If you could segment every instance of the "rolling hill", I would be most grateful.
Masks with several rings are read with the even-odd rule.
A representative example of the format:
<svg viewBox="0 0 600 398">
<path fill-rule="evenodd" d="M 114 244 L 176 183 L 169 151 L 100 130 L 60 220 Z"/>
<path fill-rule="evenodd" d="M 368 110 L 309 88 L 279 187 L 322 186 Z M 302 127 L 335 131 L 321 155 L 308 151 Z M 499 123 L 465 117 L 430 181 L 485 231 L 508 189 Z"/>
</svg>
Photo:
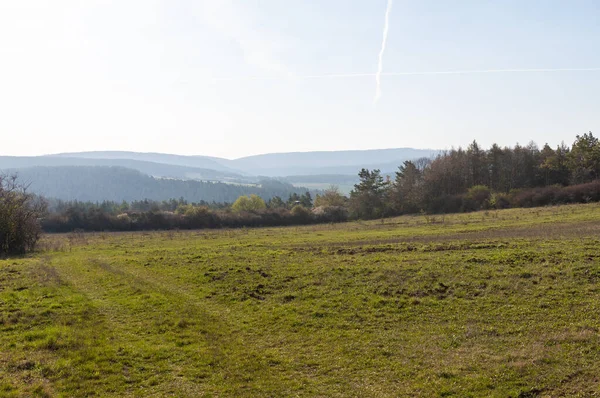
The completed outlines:
<svg viewBox="0 0 600 398">
<path fill-rule="evenodd" d="M 274 195 L 285 196 L 294 191 L 317 190 L 324 189 L 331 185 L 336 185 L 347 195 L 358 180 L 357 174 L 361 168 L 379 169 L 385 174 L 392 174 L 404 161 L 433 156 L 439 151 L 427 149 L 397 148 L 390 149 L 274 153 L 231 159 L 202 156 L 186 156 L 157 153 L 144 153 L 121 151 L 107 151 L 64 153 L 52 155 L 23 157 L 11 156 L 0 156 L 0 171 L 16 170 L 44 194 L 59 198 L 85 200 L 113 200 L 162 199 L 183 196 L 188 200 L 233 201 L 241 192 L 256 193 L 268 197 L 272 193 L 259 191 L 249 186 L 271 177 L 281 181 L 282 186 L 275 189 Z M 217 186 L 203 184 L 189 185 L 191 180 L 246 185 L 246 188 Z M 115 175 L 124 180 L 119 183 L 111 182 L 109 175 Z M 90 184 L 87 178 L 99 179 L 100 185 Z M 64 185 L 67 178 L 73 178 L 71 185 Z"/>
<path fill-rule="evenodd" d="M 105 164 L 89 163 L 85 165 L 118 165 L 126 167 L 132 167 L 122 162 L 127 160 L 156 163 L 209 170 L 217 171 L 245 177 L 254 176 L 281 177 L 300 175 L 356 175 L 361 168 L 379 169 L 385 172 L 392 172 L 406 160 L 435 156 L 440 151 L 429 149 L 396 148 L 392 149 L 299 152 L 281 153 L 271 153 L 244 157 L 236 159 L 228 159 L 204 156 L 188 156 L 154 153 L 145 153 L 118 151 L 109 151 L 66 153 L 40 157 L 47 159 L 69 159 L 72 165 L 73 159 L 102 160 Z M 35 165 L 45 165 L 36 160 Z M 146 172 L 139 167 L 134 167 L 138 170 Z"/>
<path fill-rule="evenodd" d="M 73 153 L 74 157 L 56 156 L 18 157 L 0 156 L 0 170 L 5 169 L 11 169 L 31 167 L 86 166 L 115 166 L 129 168 L 151 176 L 158 177 L 192 180 L 226 181 L 249 182 L 255 181 L 237 173 L 224 170 L 209 169 L 196 167 L 124 158 L 96 158 L 76 157 Z"/>
<path fill-rule="evenodd" d="M 256 185 L 231 184 L 216 182 L 210 182 L 156 178 L 143 174 L 139 171 L 121 167 L 91 166 L 69 166 L 41 167 L 37 166 L 18 169 L 6 169 L 7 173 L 17 173 L 20 181 L 28 185 L 31 192 L 51 198 L 66 200 L 93 201 L 130 201 L 148 199 L 159 201 L 182 197 L 191 202 L 198 202 L 202 201 L 223 203 L 235 201 L 239 196 L 252 194 L 256 194 L 266 199 L 276 196 L 286 198 L 292 193 L 303 194 L 307 189 L 297 188 L 289 184 L 273 180 L 263 181 Z"/>
<path fill-rule="evenodd" d="M 433 156 L 440 151 L 427 149 L 397 148 L 396 149 L 353 150 L 345 151 L 326 151 L 279 153 L 268 154 L 245 157 L 229 161 L 225 163 L 228 167 L 238 170 L 244 170 L 248 173 L 273 177 L 281 177 L 295 175 L 308 175 L 339 174 L 356 175 L 361 168 L 380 169 L 384 171 L 393 171 L 406 160 L 412 160 L 417 158 Z"/>
<path fill-rule="evenodd" d="M 125 159 L 165 164 L 197 168 L 208 169 L 225 172 L 240 174 L 245 174 L 224 165 L 226 159 L 213 158 L 202 156 L 187 156 L 170 154 L 156 153 L 150 153 L 123 151 L 94 151 L 88 152 L 62 153 L 43 156 L 47 158 L 71 158 L 117 160 L 121 160 Z"/>
</svg>

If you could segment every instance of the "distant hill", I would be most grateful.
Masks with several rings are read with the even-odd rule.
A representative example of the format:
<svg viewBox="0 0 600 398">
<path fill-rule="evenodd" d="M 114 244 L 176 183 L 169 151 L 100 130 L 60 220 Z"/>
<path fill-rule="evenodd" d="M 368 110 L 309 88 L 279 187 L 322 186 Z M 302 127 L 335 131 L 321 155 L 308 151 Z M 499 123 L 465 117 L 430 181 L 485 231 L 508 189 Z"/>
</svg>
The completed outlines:
<svg viewBox="0 0 600 398">
<path fill-rule="evenodd" d="M 8 169 L 3 171 L 10 173 L 17 173 L 20 181 L 30 184 L 30 191 L 47 197 L 65 200 L 96 201 L 108 200 L 113 201 L 128 201 L 150 199 L 159 201 L 182 197 L 190 202 L 198 202 L 202 200 L 209 202 L 234 202 L 240 195 L 256 194 L 266 199 L 276 196 L 286 198 L 292 193 L 303 194 L 307 189 L 296 188 L 289 184 L 273 180 L 261 182 L 260 185 L 241 185 L 233 184 L 156 178 L 142 174 L 138 171 L 121 167 L 87 166 L 59 166 L 55 167 L 30 167 L 19 169 Z"/>
<path fill-rule="evenodd" d="M 393 172 L 406 160 L 413 160 L 418 158 L 435 156 L 439 151 L 430 149 L 397 148 L 391 149 L 299 152 L 281 153 L 274 153 L 244 157 L 231 160 L 217 157 L 199 156 L 185 156 L 155 153 L 143 153 L 119 151 L 108 151 L 67 153 L 43 156 L 43 158 L 73 158 L 102 160 L 107 162 L 101 165 L 120 165 L 132 168 L 131 164 L 118 163 L 115 161 L 124 159 L 212 170 L 246 177 L 255 176 L 280 177 L 299 175 L 308 175 L 337 174 L 356 175 L 361 168 L 378 168 L 384 172 Z M 133 167 L 143 172 L 147 172 L 139 167 Z"/>
<path fill-rule="evenodd" d="M 393 171 L 406 160 L 411 160 L 423 157 L 432 157 L 440 151 L 427 149 L 397 148 L 397 149 L 356 150 L 342 151 L 324 151 L 308 152 L 276 153 L 244 157 L 226 162 L 227 166 L 253 174 L 274 177 L 279 177 L 295 175 L 348 174 L 356 175 L 361 168 L 378 168 L 384 171 Z"/>
<path fill-rule="evenodd" d="M 231 160 L 216 157 L 202 156 L 185 156 L 157 153 L 144 153 L 121 151 L 106 151 L 67 153 L 30 157 L 18 157 L 0 156 L 0 170 L 17 168 L 74 166 L 83 167 L 122 167 L 135 170 L 148 176 L 184 180 L 196 180 L 242 184 L 253 184 L 262 179 L 269 178 L 277 178 L 287 183 L 314 189 L 323 189 L 335 184 L 345 193 L 349 193 L 358 179 L 357 175 L 361 168 L 380 169 L 383 174 L 392 175 L 404 161 L 435 156 L 439 151 L 427 149 L 397 148 L 388 149 L 275 153 L 251 156 Z"/>
<path fill-rule="evenodd" d="M 133 169 L 150 176 L 183 179 L 250 182 L 248 178 L 236 173 L 228 171 L 160 163 L 131 159 L 111 158 L 95 158 L 55 156 L 19 157 L 0 156 L 0 170 L 5 169 L 33 167 L 36 166 L 51 167 L 64 166 L 118 166 Z"/>
<path fill-rule="evenodd" d="M 244 172 L 240 172 L 229 167 L 225 164 L 229 160 L 203 156 L 186 156 L 169 154 L 155 153 L 149 153 L 122 151 L 95 151 L 91 152 L 61 153 L 60 154 L 46 155 L 47 158 L 56 157 L 95 159 L 126 159 L 166 164 L 189 167 L 208 169 L 239 174 L 244 174 Z"/>
</svg>

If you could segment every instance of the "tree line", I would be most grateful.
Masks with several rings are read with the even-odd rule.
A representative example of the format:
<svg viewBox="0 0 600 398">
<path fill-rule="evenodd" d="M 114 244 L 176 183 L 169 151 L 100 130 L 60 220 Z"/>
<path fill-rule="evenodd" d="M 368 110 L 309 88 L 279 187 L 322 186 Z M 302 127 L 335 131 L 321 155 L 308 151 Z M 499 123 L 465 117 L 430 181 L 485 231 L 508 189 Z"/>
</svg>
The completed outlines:
<svg viewBox="0 0 600 398">
<path fill-rule="evenodd" d="M 240 196 L 234 203 L 204 202 L 189 203 L 183 198 L 160 201 L 104 202 L 100 203 L 60 202 L 44 220 L 44 230 L 55 232 L 69 231 L 74 229 L 95 230 L 136 230 L 145 229 L 247 227 L 303 224 L 389 217 L 403 214 L 464 212 L 485 209 L 498 209 L 600 201 L 600 141 L 590 132 L 577 137 L 571 148 L 562 143 L 554 149 L 547 144 L 540 149 L 533 141 L 526 146 L 502 147 L 495 144 L 485 150 L 474 140 L 466 149 L 460 148 L 443 151 L 435 157 L 404 162 L 393 175 L 385 175 L 378 170 L 363 169 L 358 173 L 359 181 L 347 197 L 334 187 L 319 193 L 313 198 L 310 192 L 289 194 L 285 199 L 277 195 L 265 200 L 254 194 Z"/>
<path fill-rule="evenodd" d="M 233 203 L 203 202 L 189 202 L 183 198 L 160 201 L 145 200 L 128 202 L 116 202 L 112 201 L 92 202 L 50 200 L 47 214 L 41 221 L 42 229 L 47 232 L 70 232 L 75 230 L 92 231 L 125 231 L 148 230 L 252 227 L 292 225 L 302 225 L 316 222 L 339 221 L 339 217 L 327 220 L 328 214 L 313 214 L 311 210 L 313 206 L 312 195 L 307 191 L 301 195 L 292 192 L 285 200 L 279 196 L 275 196 L 266 201 L 256 194 L 242 195 Z"/>
<path fill-rule="evenodd" d="M 527 146 L 501 147 L 495 144 L 488 149 L 482 149 L 475 140 L 465 149 L 461 148 L 445 151 L 432 159 L 424 158 L 414 161 L 405 161 L 392 176 L 385 176 L 378 170 L 362 169 L 359 174 L 360 181 L 350 194 L 349 207 L 351 217 L 366 219 L 421 212 L 442 213 L 472 211 L 481 209 L 532 206 L 567 203 L 576 203 L 600 200 L 598 182 L 600 175 L 600 144 L 598 139 L 590 132 L 577 137 L 571 148 L 562 143 L 555 150 L 546 143 L 541 149 L 532 141 Z"/>
<path fill-rule="evenodd" d="M 384 175 L 378 170 L 361 169 L 358 182 L 347 197 L 334 186 L 313 196 L 308 192 L 292 192 L 286 196 L 274 195 L 266 200 L 257 194 L 240 195 L 233 203 L 215 200 L 190 202 L 183 196 L 178 199 L 159 200 L 105 201 L 100 202 L 84 201 L 46 200 L 30 193 L 25 185 L 19 184 L 15 176 L 0 175 L 0 255 L 24 253 L 33 249 L 42 231 L 51 232 L 68 232 L 76 230 L 97 231 L 121 231 L 279 226 L 380 218 L 404 214 L 465 212 L 470 211 L 600 201 L 600 141 L 590 132 L 577 137 L 571 148 L 562 143 L 555 150 L 546 144 L 540 149 L 533 141 L 526 146 L 503 147 L 495 145 L 483 150 L 475 141 L 465 149 L 459 148 L 442 152 L 434 158 L 426 158 L 404 162 L 393 175 Z"/>
</svg>

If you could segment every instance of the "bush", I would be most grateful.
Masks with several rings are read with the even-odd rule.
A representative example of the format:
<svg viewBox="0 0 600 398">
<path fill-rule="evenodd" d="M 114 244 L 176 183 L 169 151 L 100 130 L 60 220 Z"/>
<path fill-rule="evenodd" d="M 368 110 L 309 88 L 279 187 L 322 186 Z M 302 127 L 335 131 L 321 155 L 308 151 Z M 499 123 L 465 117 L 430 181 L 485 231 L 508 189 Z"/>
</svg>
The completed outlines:
<svg viewBox="0 0 600 398">
<path fill-rule="evenodd" d="M 12 176 L 0 175 L 0 255 L 5 255 L 24 254 L 34 249 L 41 235 L 41 228 L 39 220 L 44 214 L 46 210 L 46 202 L 27 192 L 27 187 L 18 183 L 16 176 Z"/>
<path fill-rule="evenodd" d="M 457 213 L 463 210 L 463 195 L 441 195 L 443 196 L 429 198 L 427 205 L 427 211 L 430 213 L 440 214 L 453 213 Z"/>
<path fill-rule="evenodd" d="M 512 191 L 509 197 L 511 207 L 533 207 L 573 203 L 584 203 L 600 201 L 600 179 L 593 182 L 565 187 L 559 186 L 551 186 L 524 190 Z"/>
<path fill-rule="evenodd" d="M 295 221 L 300 224 L 309 223 L 312 219 L 312 214 L 310 210 L 301 205 L 296 205 L 291 209 L 290 213 Z"/>
<path fill-rule="evenodd" d="M 348 220 L 348 213 L 347 209 L 341 206 L 319 206 L 312 210 L 313 215 L 321 222 L 343 222 Z"/>
<path fill-rule="evenodd" d="M 190 206 L 184 213 L 186 224 L 187 227 L 195 229 L 204 228 L 213 228 L 218 227 L 219 223 L 218 219 L 213 212 L 211 212 L 209 208 L 205 206 L 201 206 L 197 207 Z"/>
<path fill-rule="evenodd" d="M 491 208 L 496 209 L 505 209 L 510 207 L 510 200 L 508 196 L 508 195 L 500 193 L 495 193 L 490 196 L 490 198 L 489 203 Z"/>
<path fill-rule="evenodd" d="M 547 187 L 535 188 L 524 190 L 511 191 L 510 197 L 511 207 L 534 207 L 550 205 L 560 203 L 560 193 L 563 188 L 556 186 L 551 186 Z M 567 203 L 571 201 L 568 199 Z"/>
<path fill-rule="evenodd" d="M 567 199 L 572 203 L 581 203 L 596 202 L 600 201 L 600 179 L 589 183 L 570 186 L 563 188 L 564 193 L 563 197 Z"/>
<path fill-rule="evenodd" d="M 469 189 L 465 198 L 465 202 L 469 201 L 469 207 L 472 206 L 475 208 L 468 210 L 477 210 L 484 209 L 489 207 L 490 194 L 490 190 L 487 186 L 481 185 L 477 185 L 470 188 Z M 467 204 L 463 204 L 464 207 Z"/>
</svg>

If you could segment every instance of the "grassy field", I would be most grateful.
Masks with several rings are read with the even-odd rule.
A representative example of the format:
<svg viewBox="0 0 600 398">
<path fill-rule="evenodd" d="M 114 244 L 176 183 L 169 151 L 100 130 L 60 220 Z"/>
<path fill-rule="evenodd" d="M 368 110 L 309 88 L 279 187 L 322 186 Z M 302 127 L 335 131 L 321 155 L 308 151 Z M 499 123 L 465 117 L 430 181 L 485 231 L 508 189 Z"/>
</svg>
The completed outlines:
<svg viewBox="0 0 600 398">
<path fill-rule="evenodd" d="M 431 217 L 415 216 L 372 222 L 289 228 L 179 232 L 59 235 L 45 237 L 40 253 L 28 257 L 0 260 L 0 396 L 257 396 L 390 397 L 407 396 L 588 397 L 600 394 L 600 205 L 583 205 Z"/>
</svg>

